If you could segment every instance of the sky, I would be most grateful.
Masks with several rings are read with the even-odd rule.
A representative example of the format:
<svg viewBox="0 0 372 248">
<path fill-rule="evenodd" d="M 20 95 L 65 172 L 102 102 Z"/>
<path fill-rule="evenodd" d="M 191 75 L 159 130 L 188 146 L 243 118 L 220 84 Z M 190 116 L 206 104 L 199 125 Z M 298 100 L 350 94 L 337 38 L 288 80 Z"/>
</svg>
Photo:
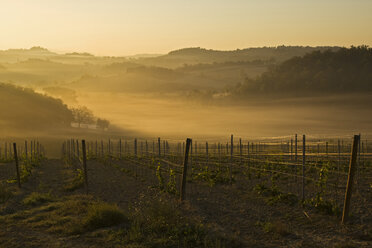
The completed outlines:
<svg viewBox="0 0 372 248">
<path fill-rule="evenodd" d="M 150 53 L 166 53 L 172 50 L 187 47 L 199 47 L 222 50 L 233 50 L 240 48 L 285 45 L 307 45 L 311 46 L 326 45 L 346 46 L 363 44 L 372 46 L 372 0 L 366 0 L 174 0 L 0 0 L 0 49 L 19 48 L 29 48 L 33 46 L 41 46 L 57 52 L 88 52 L 97 55 L 117 56 Z"/>
</svg>

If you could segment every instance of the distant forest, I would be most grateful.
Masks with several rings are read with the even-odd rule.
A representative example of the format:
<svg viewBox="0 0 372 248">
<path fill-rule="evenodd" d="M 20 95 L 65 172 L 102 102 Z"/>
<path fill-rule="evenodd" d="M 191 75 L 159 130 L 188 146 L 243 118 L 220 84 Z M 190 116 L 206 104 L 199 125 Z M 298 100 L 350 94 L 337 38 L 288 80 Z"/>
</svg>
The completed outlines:
<svg viewBox="0 0 372 248">
<path fill-rule="evenodd" d="M 365 46 L 357 46 L 359 47 L 343 48 L 336 51 L 329 50 L 323 51 L 315 51 L 300 57 L 294 57 L 278 65 L 273 66 L 256 78 L 252 79 L 247 77 L 244 82 L 229 90 L 232 96 L 245 96 L 255 94 L 275 94 L 280 95 L 303 96 L 317 94 L 322 94 L 364 92 L 372 92 L 372 49 Z"/>
</svg>

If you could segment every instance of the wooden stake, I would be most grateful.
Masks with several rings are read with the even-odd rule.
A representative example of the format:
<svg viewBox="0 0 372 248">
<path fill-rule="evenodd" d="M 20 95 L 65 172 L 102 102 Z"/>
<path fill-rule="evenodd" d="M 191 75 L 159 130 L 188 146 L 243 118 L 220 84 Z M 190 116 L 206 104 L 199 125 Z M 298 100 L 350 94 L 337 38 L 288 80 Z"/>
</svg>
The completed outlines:
<svg viewBox="0 0 372 248">
<path fill-rule="evenodd" d="M 86 147 L 85 140 L 82 140 L 82 145 L 83 161 L 84 178 L 84 179 L 86 194 L 88 194 L 88 181 L 87 172 L 86 155 Z"/>
<path fill-rule="evenodd" d="M 231 143 L 230 158 L 230 165 L 229 172 L 230 182 L 232 182 L 232 171 L 233 155 L 233 149 L 234 145 L 233 140 L 233 135 L 231 135 Z"/>
<path fill-rule="evenodd" d="M 97 160 L 98 156 L 98 142 L 96 139 L 95 146 L 95 157 Z"/>
<path fill-rule="evenodd" d="M 297 134 L 295 134 L 295 160 L 297 163 Z"/>
<path fill-rule="evenodd" d="M 345 223 L 349 214 L 350 205 L 352 193 L 353 180 L 355 172 L 358 152 L 358 148 L 360 140 L 360 136 L 358 135 L 354 135 L 351 157 L 349 168 L 347 186 L 345 194 L 345 198 L 343 210 L 342 219 L 342 224 L 346 224 Z"/>
<path fill-rule="evenodd" d="M 80 156 L 79 145 L 79 140 L 76 140 L 76 155 L 78 160 L 80 160 Z"/>
<path fill-rule="evenodd" d="M 25 140 L 25 157 L 27 160 L 28 154 L 28 149 L 27 151 L 28 145 L 27 144 L 27 140 Z"/>
<path fill-rule="evenodd" d="M 190 137 L 189 139 L 188 137 L 186 141 L 186 146 L 184 160 L 183 173 L 182 178 L 181 189 L 180 200 L 183 201 L 185 200 L 186 196 L 186 192 L 187 174 L 187 170 L 188 160 L 189 152 L 191 141 Z"/>
<path fill-rule="evenodd" d="M 303 151 L 302 168 L 302 201 L 306 200 L 305 199 L 305 168 L 306 156 L 305 152 L 306 154 L 306 137 L 307 136 L 303 135 Z"/>
<path fill-rule="evenodd" d="M 146 139 L 145 143 L 146 149 L 146 156 L 148 156 L 148 143 Z"/>
<path fill-rule="evenodd" d="M 158 137 L 158 156 L 161 157 L 161 144 L 160 137 Z"/>
<path fill-rule="evenodd" d="M 240 161 L 242 164 L 242 142 L 240 137 L 239 140 L 239 145 L 240 157 Z"/>
<path fill-rule="evenodd" d="M 122 142 L 120 138 L 119 140 L 119 159 L 121 159 L 122 155 Z"/>
<path fill-rule="evenodd" d="M 20 176 L 19 167 L 18 161 L 17 150 L 16 143 L 13 143 L 14 155 L 15 162 L 16 168 L 17 179 L 18 187 L 21 188 Z"/>
<path fill-rule="evenodd" d="M 137 140 L 135 137 L 134 142 L 134 154 L 137 158 Z"/>
<path fill-rule="evenodd" d="M 209 158 L 208 146 L 208 142 L 206 142 L 206 148 L 205 146 L 206 152 L 206 156 L 207 164 L 208 166 Z"/>
</svg>

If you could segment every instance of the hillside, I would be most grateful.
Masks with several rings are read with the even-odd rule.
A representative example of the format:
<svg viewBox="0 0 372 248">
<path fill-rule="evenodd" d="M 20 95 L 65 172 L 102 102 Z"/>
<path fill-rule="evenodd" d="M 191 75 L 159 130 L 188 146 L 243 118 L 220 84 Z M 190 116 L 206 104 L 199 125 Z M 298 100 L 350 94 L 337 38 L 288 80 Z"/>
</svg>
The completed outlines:
<svg viewBox="0 0 372 248">
<path fill-rule="evenodd" d="M 24 60 L 31 59 L 41 59 L 46 57 L 56 55 L 56 54 L 44 48 L 38 47 L 33 47 L 29 49 L 16 49 L 0 50 L 0 63 L 5 63 L 3 62 L 9 63 L 13 63 Z"/>
<path fill-rule="evenodd" d="M 16 130 L 19 132 L 25 130 L 34 130 L 32 131 L 43 130 L 59 127 L 69 127 L 72 120 L 72 113 L 62 101 L 37 93 L 30 89 L 13 86 L 14 85 L 0 83 L 0 126 L 2 131 L 9 135 L 11 134 L 5 131 L 10 130 Z"/>
<path fill-rule="evenodd" d="M 169 52 L 167 55 L 151 58 L 144 58 L 139 60 L 138 62 L 146 65 L 154 65 L 172 68 L 181 67 L 185 65 L 193 65 L 203 63 L 209 64 L 214 63 L 245 61 L 252 61 L 259 60 L 275 62 L 281 62 L 286 60 L 295 56 L 301 56 L 314 51 L 322 51 L 330 49 L 335 50 L 339 49 L 339 47 L 313 47 L 291 46 L 279 46 L 277 47 L 270 47 L 252 48 L 240 49 L 229 51 L 210 50 L 202 48 L 186 48 Z"/>
<path fill-rule="evenodd" d="M 361 47 L 343 48 L 337 51 L 327 50 L 322 52 L 318 51 L 313 52 L 302 57 L 295 57 L 284 62 L 272 68 L 255 79 L 246 78 L 244 83 L 232 90 L 233 95 L 268 94 L 302 96 L 318 94 L 329 94 L 364 93 L 372 91 L 372 49 L 365 46 L 359 46 Z"/>
<path fill-rule="evenodd" d="M 210 91 L 226 89 L 244 81 L 245 78 L 255 78 L 271 67 L 284 60 L 297 56 L 301 56 L 309 52 L 318 51 L 323 51 L 327 49 L 337 50 L 337 47 L 292 47 L 281 46 L 277 47 L 248 48 L 229 51 L 208 50 L 201 48 L 188 48 L 172 51 L 165 55 L 150 57 L 101 57 L 86 53 L 75 52 L 63 54 L 54 53 L 44 48 L 36 47 L 29 49 L 13 49 L 0 51 L 0 81 L 38 89 L 56 87 L 69 88 L 73 90 L 116 92 L 146 93 L 150 92 L 159 93 L 183 94 L 196 90 L 206 90 Z"/>
</svg>

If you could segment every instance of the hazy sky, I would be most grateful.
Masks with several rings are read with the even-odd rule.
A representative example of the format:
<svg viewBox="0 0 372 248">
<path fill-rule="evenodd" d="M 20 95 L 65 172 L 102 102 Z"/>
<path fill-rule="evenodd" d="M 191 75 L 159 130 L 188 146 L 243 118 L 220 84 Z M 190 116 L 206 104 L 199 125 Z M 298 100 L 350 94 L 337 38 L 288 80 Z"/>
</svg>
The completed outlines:
<svg viewBox="0 0 372 248">
<path fill-rule="evenodd" d="M 0 0 L 0 49 L 17 48 L 28 48 L 35 45 L 45 47 L 55 51 L 85 51 L 100 55 L 128 55 L 140 53 L 165 53 L 172 50 L 184 47 L 198 46 L 207 48 L 228 50 L 256 46 L 297 45 L 340 45 L 345 46 L 365 44 L 372 46 L 372 0 Z"/>
</svg>

